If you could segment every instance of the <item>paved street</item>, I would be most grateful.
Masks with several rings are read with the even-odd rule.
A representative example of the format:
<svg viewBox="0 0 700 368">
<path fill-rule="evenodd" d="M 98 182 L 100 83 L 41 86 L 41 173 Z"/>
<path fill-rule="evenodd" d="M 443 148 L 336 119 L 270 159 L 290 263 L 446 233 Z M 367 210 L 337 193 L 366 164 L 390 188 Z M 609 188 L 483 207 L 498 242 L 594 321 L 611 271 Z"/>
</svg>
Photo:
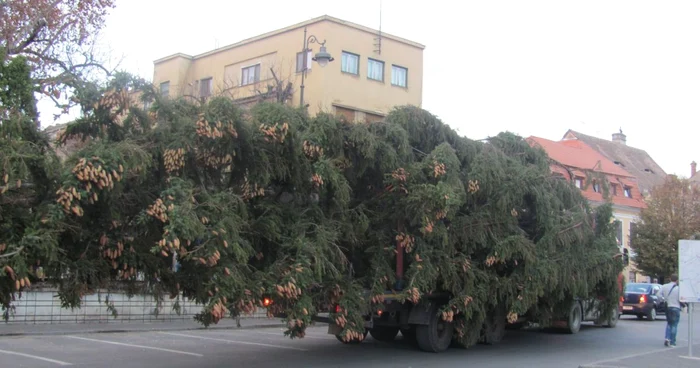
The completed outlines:
<svg viewBox="0 0 700 368">
<path fill-rule="evenodd" d="M 478 345 L 467 350 L 453 349 L 441 354 L 431 354 L 418 351 L 405 342 L 381 343 L 369 337 L 360 345 L 343 345 L 327 333 L 324 325 L 309 329 L 305 340 L 291 340 L 284 337 L 280 328 L 189 330 L 142 331 L 115 333 L 82 332 L 77 331 L 66 334 L 7 336 L 0 337 L 0 367 L 57 367 L 70 365 L 88 367 L 234 367 L 394 367 L 567 367 L 576 368 L 582 366 L 615 367 L 699 367 L 700 360 L 680 359 L 678 355 L 687 355 L 687 314 L 684 313 L 679 332 L 678 348 L 663 348 L 664 317 L 652 322 L 625 318 L 613 329 L 585 325 L 577 335 L 570 335 L 537 331 L 509 331 L 501 344 L 492 346 Z M 694 331 L 700 341 L 700 321 Z M 700 356 L 700 343 L 695 348 L 694 356 Z"/>
</svg>

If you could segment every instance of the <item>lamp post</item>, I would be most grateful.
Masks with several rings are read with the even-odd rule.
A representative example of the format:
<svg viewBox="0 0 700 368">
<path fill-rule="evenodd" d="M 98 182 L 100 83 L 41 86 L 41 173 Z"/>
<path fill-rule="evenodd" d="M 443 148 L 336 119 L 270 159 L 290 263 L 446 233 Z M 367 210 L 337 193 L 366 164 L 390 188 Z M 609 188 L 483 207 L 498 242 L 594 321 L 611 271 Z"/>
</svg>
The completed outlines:
<svg viewBox="0 0 700 368">
<path fill-rule="evenodd" d="M 308 45 L 312 43 L 320 43 L 320 50 L 312 59 L 313 61 L 317 61 L 320 67 L 325 67 L 328 63 L 333 61 L 334 59 L 326 50 L 325 44 L 326 42 L 325 38 L 322 42 L 319 42 L 315 35 L 312 35 L 307 38 L 307 29 L 305 26 L 304 31 L 303 59 L 302 81 L 300 87 L 300 106 L 304 108 L 304 91 L 305 85 L 304 85 L 306 70 L 307 72 L 307 55 Z"/>
</svg>

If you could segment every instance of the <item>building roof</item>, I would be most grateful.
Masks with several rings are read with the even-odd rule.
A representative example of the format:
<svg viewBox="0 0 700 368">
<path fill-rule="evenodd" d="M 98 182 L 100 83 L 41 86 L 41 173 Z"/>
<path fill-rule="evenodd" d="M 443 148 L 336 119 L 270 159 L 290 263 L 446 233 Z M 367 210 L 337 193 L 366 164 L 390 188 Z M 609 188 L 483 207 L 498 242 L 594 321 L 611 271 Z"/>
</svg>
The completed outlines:
<svg viewBox="0 0 700 368">
<path fill-rule="evenodd" d="M 566 169 L 556 164 L 550 165 L 552 172 L 560 174 L 569 180 L 573 179 L 570 174 L 584 178 L 586 177 L 586 171 L 593 171 L 606 174 L 607 180 L 620 185 L 620 188 L 629 187 L 632 197 L 627 197 L 620 193 L 611 196 L 614 205 L 629 207 L 640 209 L 646 207 L 634 176 L 583 142 L 574 140 L 570 141 L 553 141 L 538 137 L 531 136 L 526 139 L 531 145 L 538 146 L 547 152 L 549 158 L 566 167 Z M 592 187 L 582 188 L 581 194 L 590 201 L 602 203 L 606 201 L 601 192 L 595 192 Z"/>
<path fill-rule="evenodd" d="M 633 175 L 615 164 L 604 156 L 587 146 L 575 141 L 562 141 L 558 142 L 549 140 L 542 138 L 532 136 L 527 139 L 534 142 L 545 150 L 550 158 L 566 166 L 587 170 L 591 170 L 609 174 L 632 178 Z"/>
<path fill-rule="evenodd" d="M 177 53 L 155 60 L 154 65 L 177 57 L 179 57 L 192 60 L 234 48 L 263 39 L 294 30 L 313 24 L 324 21 L 328 21 L 349 27 L 372 34 L 378 34 L 380 30 L 377 30 L 344 20 L 327 15 L 324 15 L 283 28 L 269 32 L 240 41 L 236 43 L 225 46 L 197 55 L 193 56 L 182 53 Z M 381 37 L 388 39 L 421 49 L 425 49 L 425 45 L 396 36 L 382 32 Z"/>
<path fill-rule="evenodd" d="M 562 139 L 567 140 L 579 140 L 609 159 L 620 164 L 625 170 L 637 178 L 640 189 L 644 194 L 648 194 L 654 187 L 663 183 L 667 174 L 651 157 L 646 151 L 620 143 L 583 134 L 569 129 Z"/>
</svg>

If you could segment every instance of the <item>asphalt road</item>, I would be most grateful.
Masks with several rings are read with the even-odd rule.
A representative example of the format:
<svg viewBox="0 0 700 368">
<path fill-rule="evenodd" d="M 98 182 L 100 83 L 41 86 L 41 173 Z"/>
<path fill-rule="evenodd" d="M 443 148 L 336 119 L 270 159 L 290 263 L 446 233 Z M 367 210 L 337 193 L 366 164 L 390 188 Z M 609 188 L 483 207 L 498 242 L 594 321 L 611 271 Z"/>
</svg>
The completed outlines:
<svg viewBox="0 0 700 368">
<path fill-rule="evenodd" d="M 80 333 L 65 335 L 0 337 L 0 367 L 58 367 L 62 366 L 93 367 L 152 367 L 159 368 L 198 367 L 307 367 L 498 367 L 577 368 L 582 365 L 615 366 L 627 359 L 636 359 L 646 364 L 635 363 L 635 367 L 669 367 L 669 361 L 654 363 L 653 358 L 665 354 L 670 356 L 687 355 L 687 313 L 680 324 L 678 349 L 663 348 L 664 317 L 652 322 L 624 317 L 614 329 L 584 325 L 578 334 L 570 335 L 537 331 L 509 331 L 500 345 L 478 345 L 469 349 L 453 349 L 441 354 L 424 353 L 401 341 L 401 335 L 392 343 L 383 343 L 373 340 L 370 336 L 360 345 L 343 345 L 326 332 L 325 325 L 308 329 L 307 337 L 301 340 L 294 340 L 284 337 L 281 328 L 265 328 L 249 330 L 154 331 L 126 333 Z M 695 330 L 696 342 L 700 342 L 700 318 L 696 318 Z M 700 361 L 687 360 L 689 366 L 700 366 Z M 700 345 L 697 345 L 695 356 L 700 356 Z"/>
</svg>

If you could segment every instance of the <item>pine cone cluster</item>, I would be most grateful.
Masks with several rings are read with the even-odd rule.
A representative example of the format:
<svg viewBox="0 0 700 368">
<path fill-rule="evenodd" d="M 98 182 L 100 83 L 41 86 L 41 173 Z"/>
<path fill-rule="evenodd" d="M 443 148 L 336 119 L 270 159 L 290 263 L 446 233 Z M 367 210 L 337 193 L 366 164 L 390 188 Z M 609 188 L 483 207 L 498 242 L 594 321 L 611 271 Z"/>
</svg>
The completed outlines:
<svg viewBox="0 0 700 368">
<path fill-rule="evenodd" d="M 8 187 L 9 176 L 6 172 L 3 176 L 3 181 L 4 185 L 2 186 L 0 186 L 0 194 L 4 194 L 8 189 L 9 185 Z M 21 181 L 17 181 L 19 182 L 19 186 L 17 187 L 21 186 Z"/>
<path fill-rule="evenodd" d="M 264 196 L 265 192 L 264 188 L 259 188 L 257 184 L 255 184 L 251 187 L 250 183 L 249 183 L 247 175 L 244 178 L 244 182 L 241 186 L 242 191 L 244 200 L 249 200 L 256 197 L 260 196 Z"/>
<path fill-rule="evenodd" d="M 445 174 L 446 172 L 446 167 L 444 163 L 439 163 L 435 160 L 433 163 L 433 173 L 435 178 L 437 178 Z"/>
<path fill-rule="evenodd" d="M 22 288 L 31 286 L 31 283 L 28 277 L 17 278 L 17 276 L 14 270 L 11 266 L 7 265 L 3 268 L 3 269 L 7 276 L 8 275 L 11 279 L 11 280 L 15 281 L 15 290 L 19 291 Z"/>
<path fill-rule="evenodd" d="M 324 184 L 323 178 L 319 175 L 317 174 L 313 174 L 311 180 L 312 184 L 315 189 L 317 189 Z"/>
<path fill-rule="evenodd" d="M 161 198 L 157 198 L 154 204 L 150 205 L 149 206 L 146 212 L 148 215 L 153 217 L 157 219 L 163 223 L 167 222 L 169 219 L 167 212 L 169 208 L 167 208 L 164 202 Z M 174 209 L 174 206 L 171 202 L 170 209 Z"/>
<path fill-rule="evenodd" d="M 323 152 L 324 152 L 323 148 L 317 145 L 315 145 L 305 140 L 303 143 L 303 151 L 307 158 L 312 159 L 316 159 L 323 156 Z"/>
<path fill-rule="evenodd" d="M 286 122 L 278 129 L 278 124 L 275 124 L 271 127 L 265 124 L 261 124 L 258 129 L 264 134 L 264 138 L 265 142 L 274 142 L 282 144 L 284 142 L 289 130 L 289 126 Z"/>
<path fill-rule="evenodd" d="M 217 323 L 228 314 L 228 310 L 225 306 L 223 301 L 221 299 L 216 302 L 212 308 L 211 312 L 213 323 Z"/>
<path fill-rule="evenodd" d="M 407 180 L 408 175 L 409 175 L 404 168 L 398 168 L 392 172 L 392 178 L 401 182 L 406 182 Z"/>
<path fill-rule="evenodd" d="M 229 122 L 225 124 L 220 121 L 216 122 L 213 126 L 205 119 L 204 114 L 200 114 L 198 119 L 196 123 L 196 134 L 201 137 L 206 137 L 211 139 L 224 138 L 224 132 L 228 132 L 230 136 L 234 138 L 238 138 L 238 134 L 232 123 Z"/>
<path fill-rule="evenodd" d="M 479 187 L 478 180 L 474 181 L 473 180 L 469 180 L 468 183 L 468 191 L 471 195 L 472 194 L 476 193 L 479 189 Z"/>
<path fill-rule="evenodd" d="M 415 240 L 413 236 L 405 234 L 406 233 L 400 232 L 402 233 L 397 234 L 395 238 L 399 245 L 401 249 L 402 247 L 408 253 L 410 253 L 414 244 Z"/>
<path fill-rule="evenodd" d="M 185 166 L 184 156 L 186 152 L 182 147 L 177 149 L 166 149 L 163 154 L 164 161 L 164 165 L 167 173 L 170 174 L 176 172 Z"/>
</svg>

